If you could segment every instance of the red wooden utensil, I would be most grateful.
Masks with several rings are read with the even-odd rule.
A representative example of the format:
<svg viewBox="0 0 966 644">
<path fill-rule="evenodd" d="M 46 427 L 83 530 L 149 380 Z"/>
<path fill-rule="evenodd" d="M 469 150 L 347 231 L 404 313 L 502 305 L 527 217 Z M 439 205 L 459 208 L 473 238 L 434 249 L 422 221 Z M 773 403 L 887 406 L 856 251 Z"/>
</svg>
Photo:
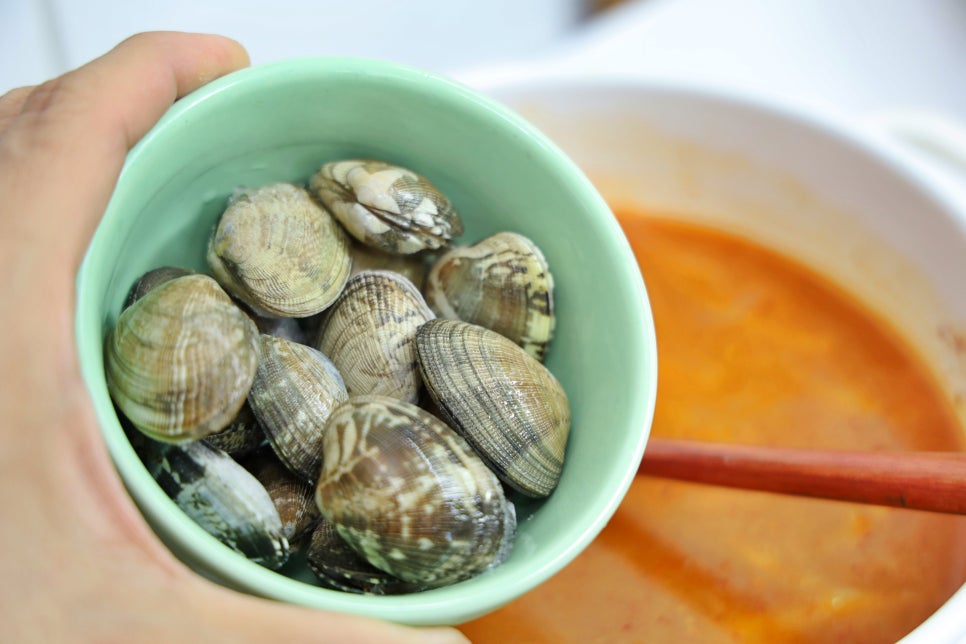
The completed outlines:
<svg viewBox="0 0 966 644">
<path fill-rule="evenodd" d="M 712 443 L 694 441 L 650 438 L 638 474 L 730 487 L 948 513 L 966 514 L 966 452 L 898 452 L 811 450 Z"/>
</svg>

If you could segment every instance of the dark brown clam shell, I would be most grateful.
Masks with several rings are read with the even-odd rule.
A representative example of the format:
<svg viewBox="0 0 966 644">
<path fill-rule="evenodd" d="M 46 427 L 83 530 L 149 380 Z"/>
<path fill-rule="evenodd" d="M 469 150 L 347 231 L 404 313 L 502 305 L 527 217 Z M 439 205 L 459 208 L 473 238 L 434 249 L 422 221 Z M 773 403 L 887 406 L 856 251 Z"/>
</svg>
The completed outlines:
<svg viewBox="0 0 966 644">
<path fill-rule="evenodd" d="M 252 454 L 241 462 L 265 488 L 274 503 L 279 514 L 282 525 L 282 533 L 294 548 L 300 545 L 319 521 L 321 516 L 315 502 L 314 495 L 315 486 L 290 472 L 281 462 L 272 449 L 266 448 Z"/>
<path fill-rule="evenodd" d="M 332 523 L 322 519 L 315 525 L 307 550 L 307 564 L 324 586 L 342 591 L 362 594 L 391 595 L 423 591 L 422 586 L 399 579 L 373 566 L 344 541 Z"/>
</svg>

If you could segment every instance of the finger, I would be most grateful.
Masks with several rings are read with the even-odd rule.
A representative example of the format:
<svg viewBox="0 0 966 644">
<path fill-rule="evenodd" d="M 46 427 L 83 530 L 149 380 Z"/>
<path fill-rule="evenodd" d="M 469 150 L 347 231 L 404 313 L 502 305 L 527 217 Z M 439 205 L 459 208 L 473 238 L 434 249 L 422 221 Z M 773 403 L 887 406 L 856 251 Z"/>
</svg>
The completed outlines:
<svg viewBox="0 0 966 644">
<path fill-rule="evenodd" d="M 11 120 L 20 113 L 28 95 L 34 90 L 36 86 L 26 86 L 13 89 L 0 97 L 0 136 Z"/>
<path fill-rule="evenodd" d="M 38 86 L 24 98 L 19 114 L 13 117 L 0 138 L 0 191 L 6 202 L 1 208 L 21 206 L 34 215 L 16 222 L 15 237 L 28 237 L 42 228 L 46 247 L 53 245 L 67 254 L 72 265 L 76 265 L 109 198 L 128 149 L 143 136 L 177 98 L 219 76 L 247 64 L 247 55 L 238 43 L 222 37 L 168 32 L 143 34 L 128 39 L 104 56 L 66 75 Z M 0 224 L 8 223 L 4 216 Z"/>
<path fill-rule="evenodd" d="M 0 289 L 6 302 L 14 302 L 35 314 L 34 323 L 17 316 L 0 342 L 0 353 L 8 365 L 27 365 L 16 381 L 36 393 L 35 400 L 48 400 L 58 388 L 80 388 L 72 332 L 72 308 L 75 273 L 93 230 L 105 208 L 128 149 L 159 118 L 175 99 L 211 79 L 247 63 L 247 55 L 237 43 L 221 37 L 158 32 L 133 37 L 99 59 L 61 77 L 8 99 L 8 108 L 20 107 L 0 136 L 0 271 L 6 276 Z M 21 339 L 34 336 L 46 338 L 43 345 L 31 356 Z M 53 406 L 50 413 L 58 413 L 63 406 Z"/>
<path fill-rule="evenodd" d="M 112 139 L 120 134 L 125 151 L 140 139 L 176 99 L 224 74 L 247 64 L 247 54 L 239 44 L 229 39 L 217 36 L 171 32 L 141 33 L 128 39 L 100 58 L 52 82 L 43 84 L 30 95 L 24 106 L 24 115 L 44 117 L 49 114 L 51 121 L 67 130 L 76 130 L 80 117 L 99 128 L 98 134 L 107 134 Z"/>
</svg>

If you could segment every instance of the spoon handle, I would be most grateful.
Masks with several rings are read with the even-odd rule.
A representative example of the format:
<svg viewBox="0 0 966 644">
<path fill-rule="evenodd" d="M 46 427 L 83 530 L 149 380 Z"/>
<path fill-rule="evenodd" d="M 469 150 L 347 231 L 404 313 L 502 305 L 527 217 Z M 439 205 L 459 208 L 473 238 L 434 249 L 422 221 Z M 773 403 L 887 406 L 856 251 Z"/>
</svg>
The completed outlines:
<svg viewBox="0 0 966 644">
<path fill-rule="evenodd" d="M 711 443 L 695 441 L 650 438 L 638 474 L 723 486 L 862 503 L 966 515 L 966 452 L 870 452 L 796 449 Z"/>
</svg>

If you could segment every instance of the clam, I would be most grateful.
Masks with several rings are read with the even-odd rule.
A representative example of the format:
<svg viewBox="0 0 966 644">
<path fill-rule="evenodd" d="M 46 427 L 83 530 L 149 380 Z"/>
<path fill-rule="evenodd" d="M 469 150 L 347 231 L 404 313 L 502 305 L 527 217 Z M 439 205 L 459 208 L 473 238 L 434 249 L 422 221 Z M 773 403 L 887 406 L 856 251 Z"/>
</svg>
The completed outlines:
<svg viewBox="0 0 966 644">
<path fill-rule="evenodd" d="M 108 388 L 116 405 L 137 428 L 155 439 L 176 442 L 202 438 L 226 427 L 237 414 L 244 403 L 255 374 L 257 359 L 257 332 L 254 325 L 212 278 L 202 275 L 189 275 L 170 280 L 156 287 L 123 311 L 105 343 L 105 369 Z"/>
<path fill-rule="evenodd" d="M 500 478 L 511 487 L 527 496 L 538 498 L 548 496 L 556 486 L 561 475 L 570 425 L 569 404 L 563 388 L 549 370 L 514 343 L 496 332 L 465 322 L 438 318 L 424 324 L 416 333 L 415 344 L 420 372 L 428 392 L 438 406 L 443 418 L 466 439 Z"/>
<path fill-rule="evenodd" d="M 409 254 L 424 250 L 441 248 L 463 232 L 462 221 L 447 197 L 426 178 L 408 169 L 377 160 L 352 159 L 327 163 L 309 179 L 309 188 L 358 241 L 390 253 Z"/>
<path fill-rule="evenodd" d="M 130 289 L 123 308 L 126 308 L 142 297 L 148 292 L 161 284 L 176 278 L 195 273 L 189 269 L 173 266 L 163 266 L 151 270 L 142 275 Z"/>
<path fill-rule="evenodd" d="M 249 396 L 249 402 L 263 428 L 270 443 L 282 462 L 294 473 L 307 481 L 314 482 L 318 474 L 322 451 L 321 446 L 324 427 L 331 410 L 347 398 L 345 386 L 336 368 L 326 356 L 314 348 L 274 336 L 263 334 L 259 340 L 259 358 L 257 370 Z"/>
<path fill-rule="evenodd" d="M 366 270 L 388 270 L 401 274 L 412 282 L 418 289 L 422 289 L 425 281 L 427 269 L 427 259 L 425 253 L 402 255 L 388 253 L 365 245 L 357 241 L 353 242 L 350 253 L 352 260 L 351 272 L 350 276 Z"/>
<path fill-rule="evenodd" d="M 421 585 L 403 581 L 373 566 L 344 541 L 332 523 L 322 519 L 314 527 L 306 553 L 308 566 L 324 586 L 347 592 L 380 595 L 392 595 L 419 591 L 423 589 Z"/>
<path fill-rule="evenodd" d="M 246 401 L 232 421 L 224 429 L 206 436 L 204 440 L 210 445 L 233 456 L 238 456 L 246 454 L 254 450 L 264 443 L 266 438 L 263 430 L 250 406 Z"/>
<path fill-rule="evenodd" d="M 288 183 L 278 183 L 239 193 L 231 200 L 210 238 L 207 257 L 215 277 L 233 294 L 259 314 L 283 317 L 306 317 L 324 310 L 338 295 L 348 278 L 350 269 L 349 240 L 343 229 L 303 188 Z"/>
<path fill-rule="evenodd" d="M 443 254 L 431 268 L 426 281 L 425 292 L 427 302 L 438 317 L 468 321 L 498 332 L 520 345 L 537 360 L 543 360 L 553 333 L 555 322 L 553 306 L 553 279 L 543 254 L 531 240 L 517 233 L 501 232 L 487 238 L 474 245 L 454 248 Z"/>
<path fill-rule="evenodd" d="M 200 440 L 180 446 L 157 442 L 132 432 L 132 442 L 147 469 L 167 495 L 190 517 L 201 527 L 224 544 L 259 564 L 274 569 L 281 567 L 289 558 L 289 544 L 283 533 L 282 523 L 274 504 L 263 486 L 244 468 L 225 453 Z"/>
<path fill-rule="evenodd" d="M 479 574 L 503 561 L 511 548 L 516 525 L 514 506 L 506 500 L 498 479 L 455 431 L 417 406 L 382 396 L 363 396 L 350 398 L 331 413 L 325 433 L 323 465 L 315 495 L 323 517 L 334 524 L 340 536 L 372 565 L 407 582 L 435 588 Z"/>
<path fill-rule="evenodd" d="M 416 403 L 420 385 L 419 375 L 415 365 L 415 354 L 412 342 L 417 328 L 434 316 L 420 293 L 410 281 L 397 273 L 386 271 L 363 271 L 350 279 L 336 303 L 329 309 L 320 329 L 316 347 L 331 359 L 343 377 L 349 396 L 371 394 L 385 395 Z"/>
<path fill-rule="evenodd" d="M 264 449 L 254 453 L 242 461 L 243 466 L 262 484 L 277 509 L 282 524 L 282 533 L 293 548 L 309 534 L 320 519 L 320 514 L 314 499 L 314 484 L 296 476 L 285 467 L 271 449 Z"/>
<path fill-rule="evenodd" d="M 261 315 L 248 310 L 249 315 L 252 319 L 261 334 L 266 334 L 275 336 L 303 344 L 308 344 L 311 337 L 302 326 L 301 322 L 307 318 L 274 317 Z"/>
</svg>

